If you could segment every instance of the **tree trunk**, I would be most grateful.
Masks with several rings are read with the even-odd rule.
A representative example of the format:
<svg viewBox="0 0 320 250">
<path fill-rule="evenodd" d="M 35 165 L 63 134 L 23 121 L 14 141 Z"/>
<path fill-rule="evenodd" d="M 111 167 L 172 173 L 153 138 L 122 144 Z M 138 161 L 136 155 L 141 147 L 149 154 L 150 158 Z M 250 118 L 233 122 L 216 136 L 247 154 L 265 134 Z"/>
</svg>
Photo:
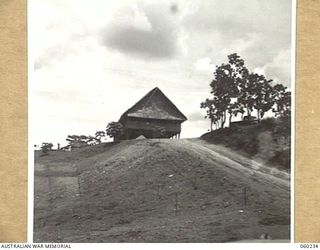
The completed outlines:
<svg viewBox="0 0 320 250">
<path fill-rule="evenodd" d="M 249 108 L 247 108 L 247 116 L 250 117 L 251 116 L 251 112 Z"/>
<path fill-rule="evenodd" d="M 222 116 L 222 119 L 221 128 L 224 128 L 224 126 L 226 119 L 226 112 L 225 110 Z"/>
</svg>

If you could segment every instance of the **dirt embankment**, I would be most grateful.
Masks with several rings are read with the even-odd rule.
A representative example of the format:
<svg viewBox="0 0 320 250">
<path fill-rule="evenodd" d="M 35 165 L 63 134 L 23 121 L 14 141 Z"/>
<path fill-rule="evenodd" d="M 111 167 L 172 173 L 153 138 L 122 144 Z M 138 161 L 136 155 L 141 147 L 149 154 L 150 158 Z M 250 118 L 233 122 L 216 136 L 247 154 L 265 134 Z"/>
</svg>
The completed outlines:
<svg viewBox="0 0 320 250">
<path fill-rule="evenodd" d="M 290 172 L 291 158 L 291 136 L 290 119 L 280 118 L 267 118 L 257 124 L 249 126 L 234 126 L 216 130 L 207 133 L 201 136 L 202 139 L 210 143 L 223 145 L 232 149 L 235 151 L 239 152 L 247 157 L 263 163 L 269 166 L 273 166 L 285 171 Z"/>
<path fill-rule="evenodd" d="M 267 233 L 275 239 L 288 239 L 290 219 L 289 178 L 287 173 L 268 168 L 221 146 L 211 145 L 197 139 L 187 140 L 146 139 L 119 142 L 115 144 L 111 143 L 79 149 L 71 152 L 52 152 L 47 156 L 36 156 L 35 187 L 35 227 L 34 241 L 39 242 L 225 242 L 259 238 L 260 234 Z"/>
</svg>

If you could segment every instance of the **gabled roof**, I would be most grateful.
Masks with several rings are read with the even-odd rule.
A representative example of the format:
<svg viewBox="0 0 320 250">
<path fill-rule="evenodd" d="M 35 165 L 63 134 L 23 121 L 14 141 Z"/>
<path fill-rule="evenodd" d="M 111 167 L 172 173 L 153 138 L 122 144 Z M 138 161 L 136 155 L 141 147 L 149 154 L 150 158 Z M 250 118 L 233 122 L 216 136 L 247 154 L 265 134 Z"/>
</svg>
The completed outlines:
<svg viewBox="0 0 320 250">
<path fill-rule="evenodd" d="M 149 92 L 139 101 L 129 109 L 121 116 L 120 121 L 127 117 L 143 118 L 150 119 L 174 120 L 183 122 L 187 119 L 182 113 L 165 95 L 157 86 Z"/>
</svg>

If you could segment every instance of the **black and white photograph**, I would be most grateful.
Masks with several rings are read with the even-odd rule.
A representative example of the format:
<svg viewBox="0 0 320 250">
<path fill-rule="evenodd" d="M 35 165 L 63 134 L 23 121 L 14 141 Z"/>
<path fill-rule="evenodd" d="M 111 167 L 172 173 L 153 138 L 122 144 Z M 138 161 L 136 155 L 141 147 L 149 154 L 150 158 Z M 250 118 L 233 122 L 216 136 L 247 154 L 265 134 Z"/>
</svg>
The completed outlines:
<svg viewBox="0 0 320 250">
<path fill-rule="evenodd" d="M 292 115 L 294 111 L 294 53 L 292 28 L 296 20 L 292 10 L 296 4 L 291 0 L 109 0 L 29 0 L 28 31 L 29 55 L 33 63 L 33 72 L 29 79 L 29 136 L 34 154 L 33 179 L 32 242 L 75 243 L 201 243 L 252 242 L 261 243 L 290 242 L 292 233 L 291 183 L 292 165 Z"/>
</svg>

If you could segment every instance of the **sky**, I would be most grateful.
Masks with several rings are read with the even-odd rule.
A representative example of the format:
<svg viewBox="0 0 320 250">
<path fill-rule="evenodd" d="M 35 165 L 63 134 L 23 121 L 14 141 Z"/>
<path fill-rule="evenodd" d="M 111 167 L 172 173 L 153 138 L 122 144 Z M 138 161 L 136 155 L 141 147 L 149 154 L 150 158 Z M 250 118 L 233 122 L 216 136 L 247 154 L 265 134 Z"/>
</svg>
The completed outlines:
<svg viewBox="0 0 320 250">
<path fill-rule="evenodd" d="M 123 112 L 132 106 L 154 87 L 159 87 L 167 96 L 189 119 L 182 124 L 182 138 L 197 137 L 208 131 L 209 121 L 204 119 L 205 111 L 200 109 L 200 103 L 210 96 L 210 84 L 215 66 L 227 61 L 227 54 L 236 53 L 244 59 L 248 68 L 290 88 L 291 38 L 291 0 L 161 0 L 119 0 L 115 1 L 99 0 L 30 0 L 28 25 L 29 37 L 29 59 L 32 63 L 29 75 L 29 116 L 31 139 L 35 145 L 44 142 L 58 143 L 65 145 L 67 135 L 74 134 L 94 135 L 97 130 L 104 130 L 109 122 L 118 120 Z"/>
</svg>

